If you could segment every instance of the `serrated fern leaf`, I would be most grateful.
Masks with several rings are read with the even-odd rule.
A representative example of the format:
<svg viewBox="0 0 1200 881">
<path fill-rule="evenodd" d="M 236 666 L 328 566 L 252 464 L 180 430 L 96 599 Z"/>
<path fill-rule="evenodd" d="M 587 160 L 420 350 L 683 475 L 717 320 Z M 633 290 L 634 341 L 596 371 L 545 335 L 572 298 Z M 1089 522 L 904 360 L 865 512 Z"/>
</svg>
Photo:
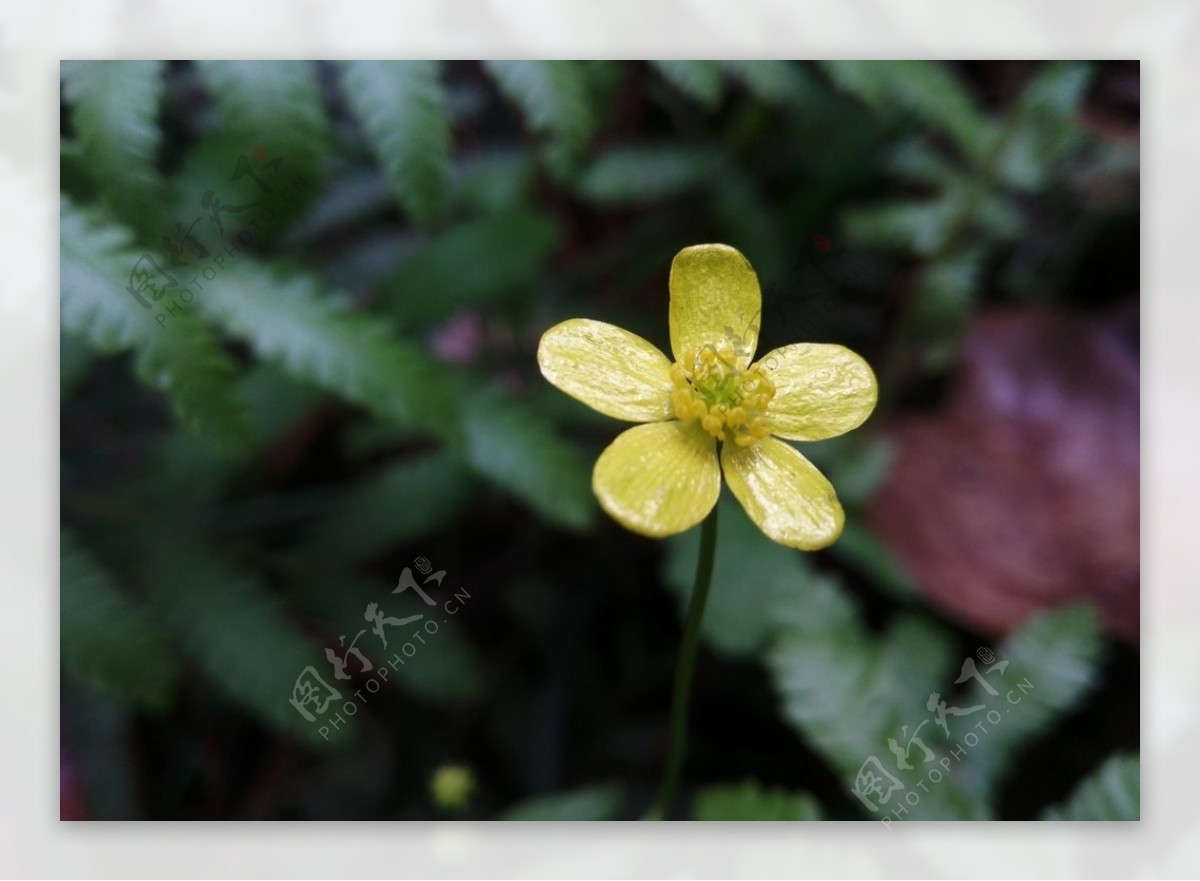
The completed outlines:
<svg viewBox="0 0 1200 881">
<path fill-rule="evenodd" d="M 1053 178 L 1057 164 L 1087 139 L 1075 118 L 1094 72 L 1089 66 L 1081 63 L 1059 63 L 1047 66 L 1026 88 L 1013 111 L 1015 129 L 1004 144 L 997 165 L 998 174 L 1007 184 L 1028 191 L 1045 187 Z"/>
<path fill-rule="evenodd" d="M 979 161 L 990 145 L 994 129 L 980 111 L 964 86 L 943 63 L 913 60 L 880 61 L 839 60 L 821 62 L 822 67 L 836 86 L 858 98 L 877 111 L 891 112 L 895 109 L 907 112 L 950 137 L 967 158 Z"/>
<path fill-rule="evenodd" d="M 353 61 L 340 65 L 342 91 L 354 112 L 400 203 L 417 223 L 423 224 L 438 218 L 445 206 L 450 168 L 451 135 L 439 62 L 433 61 Z"/>
<path fill-rule="evenodd" d="M 1140 819 L 1140 758 L 1135 755 L 1118 755 L 1108 759 L 1094 772 L 1082 781 L 1065 803 L 1046 809 L 1041 819 L 1076 821 L 1128 821 Z"/>
<path fill-rule="evenodd" d="M 236 367 L 210 330 L 178 300 L 179 287 L 171 287 L 156 270 L 167 270 L 168 262 L 150 253 L 135 251 L 129 230 L 84 211 L 65 198 L 61 201 L 61 327 L 82 337 L 102 353 L 134 352 L 138 377 L 166 395 L 180 421 L 225 444 L 238 444 L 245 436 L 243 409 L 236 396 Z M 166 291 L 158 302 L 148 288 L 135 295 L 144 279 L 151 278 L 158 289 Z"/>
<path fill-rule="evenodd" d="M 566 528 L 583 529 L 591 523 L 596 507 L 590 488 L 590 465 L 577 449 L 558 436 L 544 419 L 527 404 L 488 390 L 478 390 L 463 402 L 462 432 L 466 458 L 472 469 L 521 498 L 548 519 Z"/>
<path fill-rule="evenodd" d="M 764 658 L 780 700 L 783 717 L 826 757 L 851 795 L 862 769 L 872 761 L 879 762 L 905 785 L 913 785 L 911 776 L 921 771 L 900 772 L 894 764 L 889 738 L 905 742 L 905 730 L 915 734 L 925 715 L 929 693 L 944 689 L 954 658 L 950 637 L 927 620 L 902 614 L 882 636 L 871 633 L 863 624 L 840 585 L 831 578 L 819 578 L 806 585 L 802 600 L 780 605 L 775 617 L 779 628 Z M 957 773 L 929 792 L 910 811 L 910 819 L 986 819 L 987 804 L 969 798 L 964 784 Z M 938 744 L 930 734 L 926 741 L 936 748 Z"/>
<path fill-rule="evenodd" d="M 674 196 L 703 184 L 717 165 L 717 157 L 705 150 L 672 145 L 615 147 L 603 153 L 581 173 L 578 186 L 583 196 L 592 202 L 611 205 L 640 204 Z"/>
<path fill-rule="evenodd" d="M 351 312 L 317 281 L 304 273 L 277 271 L 244 259 L 208 283 L 195 301 L 202 312 L 233 334 L 247 341 L 259 356 L 295 376 L 406 427 L 422 427 L 443 435 L 453 431 L 454 411 L 436 367 L 421 351 L 391 334 L 386 325 L 367 316 Z"/>
<path fill-rule="evenodd" d="M 283 159 L 289 169 L 315 175 L 327 146 L 328 124 L 323 106 L 323 100 L 314 65 L 304 61 L 200 61 L 200 74 L 217 103 L 225 130 L 245 139 L 245 151 L 257 153 L 265 163 L 275 158 Z"/>
<path fill-rule="evenodd" d="M 845 231 L 848 237 L 860 245 L 910 252 L 926 258 L 944 247 L 960 214 L 959 204 L 949 196 L 921 201 L 894 201 L 848 210 L 843 221 Z"/>
<path fill-rule="evenodd" d="M 1090 692 L 1099 677 L 1103 642 L 1101 625 L 1095 609 L 1084 603 L 1038 614 L 1006 639 L 996 651 L 997 657 L 1009 663 L 1002 675 L 990 676 L 1000 694 L 992 700 L 1003 709 L 1003 722 L 995 726 L 972 753 L 973 784 L 985 793 L 993 790 L 1023 744 L 1046 729 Z"/>
<path fill-rule="evenodd" d="M 157 121 L 158 108 L 163 89 L 162 74 L 165 64 L 158 61 L 89 61 L 64 63 L 62 87 L 64 97 L 72 108 L 72 119 L 87 168 L 117 217 L 145 235 L 152 235 L 159 223 L 162 200 L 162 179 L 155 165 L 161 137 Z"/>
<path fill-rule="evenodd" d="M 488 61 L 484 66 L 505 96 L 520 108 L 530 129 L 536 133 L 551 135 L 552 139 L 548 160 L 553 170 L 563 172 L 571 168 L 594 131 L 596 119 L 591 103 L 583 66 L 576 62 L 566 61 Z"/>
</svg>

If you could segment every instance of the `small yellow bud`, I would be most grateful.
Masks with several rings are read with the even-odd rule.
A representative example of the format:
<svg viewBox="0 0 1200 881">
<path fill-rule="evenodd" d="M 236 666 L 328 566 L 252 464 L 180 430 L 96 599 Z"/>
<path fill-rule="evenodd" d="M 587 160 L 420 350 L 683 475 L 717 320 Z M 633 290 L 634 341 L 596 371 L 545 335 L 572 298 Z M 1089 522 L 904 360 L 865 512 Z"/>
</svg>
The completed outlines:
<svg viewBox="0 0 1200 881">
<path fill-rule="evenodd" d="M 459 811 L 467 805 L 475 787 L 475 781 L 473 773 L 467 765 L 448 764 L 440 767 L 435 771 L 430 783 L 431 796 L 436 805 L 448 811 Z"/>
</svg>

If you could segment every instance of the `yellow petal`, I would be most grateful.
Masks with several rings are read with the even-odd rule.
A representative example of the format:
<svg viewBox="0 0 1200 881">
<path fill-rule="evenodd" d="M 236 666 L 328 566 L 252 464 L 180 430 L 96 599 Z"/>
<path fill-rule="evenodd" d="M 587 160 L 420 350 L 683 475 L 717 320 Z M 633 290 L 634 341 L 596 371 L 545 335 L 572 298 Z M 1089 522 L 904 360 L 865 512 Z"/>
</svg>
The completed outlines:
<svg viewBox="0 0 1200 881">
<path fill-rule="evenodd" d="M 639 336 L 614 325 L 587 319 L 571 319 L 552 327 L 543 334 L 538 348 L 538 361 L 543 376 L 559 389 L 603 414 L 626 421 L 643 422 L 661 421 L 674 417 L 671 399 L 673 389 L 668 358 L 653 345 Z"/>
<path fill-rule="evenodd" d="M 692 422 L 674 421 L 637 426 L 621 433 L 598 459 L 593 472 L 593 489 L 603 509 L 626 528 L 649 537 L 660 538 L 681 532 L 700 522 L 713 508 L 720 493 L 720 472 L 713 439 Z"/>
<path fill-rule="evenodd" d="M 772 434 L 792 440 L 813 441 L 835 437 L 855 428 L 865 421 L 875 407 L 878 391 L 876 379 L 869 365 L 856 353 L 840 345 L 800 343 L 775 349 L 760 359 L 756 365 L 777 389 L 766 413 L 766 424 Z"/>
<path fill-rule="evenodd" d="M 749 364 L 756 350 L 761 313 L 761 295 L 757 277 L 747 259 L 737 249 L 721 244 L 705 244 L 685 248 L 677 254 L 672 263 L 669 282 L 670 294 L 669 320 L 671 344 L 676 360 L 681 360 L 689 352 L 698 353 L 708 346 L 716 347 L 724 341 L 733 346 L 737 366 L 743 368 Z"/>
<path fill-rule="evenodd" d="M 791 446 L 774 438 L 767 438 L 751 447 L 745 448 L 725 444 L 720 458 L 728 485 L 751 519 L 768 537 L 779 543 L 803 550 L 816 550 L 830 545 L 840 536 L 844 523 L 844 513 L 833 487 L 815 466 Z"/>
</svg>

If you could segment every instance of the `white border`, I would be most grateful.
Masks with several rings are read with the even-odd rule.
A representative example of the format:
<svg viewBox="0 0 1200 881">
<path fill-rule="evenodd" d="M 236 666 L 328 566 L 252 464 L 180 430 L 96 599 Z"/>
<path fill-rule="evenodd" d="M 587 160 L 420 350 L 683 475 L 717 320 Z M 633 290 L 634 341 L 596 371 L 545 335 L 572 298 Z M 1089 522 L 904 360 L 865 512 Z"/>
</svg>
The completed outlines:
<svg viewBox="0 0 1200 881">
<path fill-rule="evenodd" d="M 1053 3 L 1046 0 L 764 2 L 610 0 L 603 6 L 563 0 L 429 0 L 382 4 L 273 0 L 172 3 L 161 0 L 0 4 L 0 294 L 0 570 L 5 608 L 0 616 L 0 876 L 40 876 L 539 877 L 1193 877 L 1200 869 L 1200 825 L 1194 805 L 1200 766 L 1191 756 L 1200 737 L 1197 532 L 1199 409 L 1196 404 L 1200 318 L 1197 200 L 1200 4 L 1160 0 Z M 872 823 L 789 826 L 498 824 L 60 824 L 57 820 L 57 103 L 59 59 L 78 57 L 376 57 L 852 57 L 1139 58 L 1143 60 L 1144 302 L 1143 348 L 1145 379 L 1143 821 L 1139 824 L 899 824 L 891 833 Z"/>
</svg>

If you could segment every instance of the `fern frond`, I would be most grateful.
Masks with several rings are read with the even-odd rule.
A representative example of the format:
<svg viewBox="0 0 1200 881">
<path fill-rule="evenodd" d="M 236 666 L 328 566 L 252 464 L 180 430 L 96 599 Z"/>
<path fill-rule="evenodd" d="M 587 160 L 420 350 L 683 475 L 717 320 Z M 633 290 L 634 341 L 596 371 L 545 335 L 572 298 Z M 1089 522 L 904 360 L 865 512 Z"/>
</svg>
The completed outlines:
<svg viewBox="0 0 1200 881">
<path fill-rule="evenodd" d="M 578 185 L 581 195 L 593 202 L 611 205 L 639 204 L 673 196 L 702 184 L 716 165 L 716 158 L 711 152 L 698 148 L 670 145 L 642 145 L 612 148 L 601 155 L 581 173 Z"/>
<path fill-rule="evenodd" d="M 327 147 L 329 127 L 323 104 L 323 98 L 313 63 L 300 61 L 199 61 L 200 76 L 216 100 L 225 131 L 245 139 L 244 150 L 258 155 L 264 163 L 280 158 L 288 170 L 317 176 Z"/>
<path fill-rule="evenodd" d="M 1140 819 L 1140 759 L 1138 755 L 1118 754 L 1109 758 L 1077 786 L 1067 801 L 1046 810 L 1040 818 L 1046 820 L 1081 821 L 1135 821 Z"/>
<path fill-rule="evenodd" d="M 968 159 L 980 162 L 994 135 L 994 127 L 979 109 L 967 89 L 943 63 L 910 60 L 894 61 L 841 61 L 821 61 L 822 67 L 836 86 L 857 97 L 875 110 L 889 112 L 895 108 L 905 111 L 950 137 Z"/>
<path fill-rule="evenodd" d="M 406 427 L 418 427 L 445 435 L 454 429 L 453 408 L 438 370 L 419 349 L 395 337 L 381 321 L 352 311 L 310 275 L 271 268 L 243 259 L 206 284 L 202 296 L 196 296 L 198 308 L 230 333 L 248 342 L 260 358 L 280 366 L 288 373 Z"/>
<path fill-rule="evenodd" d="M 145 236 L 152 236 L 160 225 L 163 184 L 156 165 L 161 136 L 157 118 L 163 87 L 162 75 L 165 64 L 159 61 L 88 61 L 64 63 L 62 69 L 62 92 L 72 109 L 72 120 L 87 168 L 115 216 Z"/>
<path fill-rule="evenodd" d="M 354 112 L 400 203 L 417 224 L 428 224 L 444 211 L 450 171 L 451 134 L 439 62 L 433 61 L 353 61 L 340 64 L 342 91 Z"/>
<path fill-rule="evenodd" d="M 596 505 L 590 489 L 590 464 L 579 450 L 559 437 L 547 422 L 528 404 L 488 389 L 474 391 L 463 404 L 462 429 L 465 456 L 471 467 L 497 485 L 520 497 L 547 519 L 569 529 L 582 530 L 590 525 L 595 515 Z"/>
<path fill-rule="evenodd" d="M 148 290 L 139 293 L 143 306 L 129 289 L 139 290 L 139 272 L 155 273 L 155 267 L 170 272 L 169 263 L 154 254 L 135 250 L 129 230 L 84 211 L 65 198 L 61 201 L 61 321 L 64 328 L 87 340 L 96 349 L 105 353 L 133 351 L 138 377 L 166 395 L 179 421 L 231 446 L 245 438 L 244 412 L 235 392 L 236 367 L 213 334 L 178 297 L 182 288 L 169 286 L 161 276 L 154 276 L 154 283 L 167 291 L 158 302 Z"/>
<path fill-rule="evenodd" d="M 574 165 L 594 131 L 596 122 L 584 70 L 577 61 L 488 61 L 483 65 L 497 84 L 502 94 L 520 108 L 530 129 L 535 133 L 551 135 L 552 139 L 547 159 L 551 169 L 558 173 L 569 171 Z"/>
</svg>

